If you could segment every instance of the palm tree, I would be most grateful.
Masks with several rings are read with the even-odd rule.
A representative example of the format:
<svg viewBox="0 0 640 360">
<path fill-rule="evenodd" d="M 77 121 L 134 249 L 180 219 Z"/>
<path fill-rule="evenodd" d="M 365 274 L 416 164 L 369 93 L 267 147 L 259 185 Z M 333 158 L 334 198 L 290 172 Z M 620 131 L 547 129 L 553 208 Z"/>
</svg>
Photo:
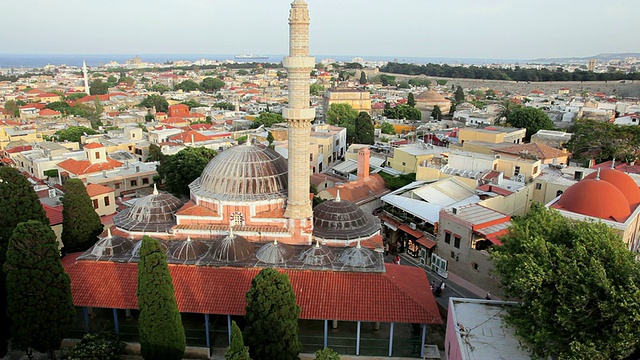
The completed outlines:
<svg viewBox="0 0 640 360">
<path fill-rule="evenodd" d="M 499 125 L 504 118 L 505 122 L 506 120 L 511 113 L 515 110 L 521 106 L 517 103 L 516 103 L 514 99 L 504 99 L 499 106 L 499 111 L 495 119 L 494 125 Z"/>
</svg>

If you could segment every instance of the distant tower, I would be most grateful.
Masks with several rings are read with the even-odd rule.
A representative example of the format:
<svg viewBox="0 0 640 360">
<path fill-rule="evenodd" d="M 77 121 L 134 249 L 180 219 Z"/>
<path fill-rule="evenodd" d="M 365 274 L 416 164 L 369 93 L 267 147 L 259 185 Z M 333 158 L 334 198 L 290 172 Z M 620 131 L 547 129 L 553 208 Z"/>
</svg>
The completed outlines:
<svg viewBox="0 0 640 360">
<path fill-rule="evenodd" d="M 315 65 L 315 58 L 309 56 L 309 14 L 307 4 L 304 0 L 294 0 L 291 6 L 289 21 L 290 29 L 290 51 L 289 56 L 283 58 L 283 64 L 288 74 L 289 106 L 283 110 L 283 116 L 288 122 L 288 195 L 287 205 L 284 216 L 293 220 L 299 220 L 310 219 L 313 214 L 309 194 L 310 188 L 309 151 L 311 123 L 315 117 L 315 109 L 310 108 L 309 98 L 310 74 Z"/>
<path fill-rule="evenodd" d="M 590 71 L 595 71 L 597 63 L 597 60 L 595 59 L 591 59 L 588 61 L 587 70 Z"/>
<path fill-rule="evenodd" d="M 90 95 L 89 85 L 88 78 L 88 73 L 86 65 L 86 63 L 83 59 L 83 65 L 82 69 L 84 81 L 84 92 L 88 95 Z"/>
</svg>

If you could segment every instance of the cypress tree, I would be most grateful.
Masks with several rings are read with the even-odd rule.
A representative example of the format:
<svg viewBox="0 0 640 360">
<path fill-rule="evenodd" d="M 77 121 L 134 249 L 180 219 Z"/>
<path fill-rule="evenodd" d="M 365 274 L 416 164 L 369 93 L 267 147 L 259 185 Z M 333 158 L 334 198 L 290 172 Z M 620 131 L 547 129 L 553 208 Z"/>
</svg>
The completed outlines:
<svg viewBox="0 0 640 360">
<path fill-rule="evenodd" d="M 413 92 L 409 93 L 407 101 L 407 104 L 412 107 L 415 107 L 416 103 L 416 102 Z"/>
<path fill-rule="evenodd" d="M 181 359 L 186 347 L 186 341 L 180 313 L 178 309 L 173 286 L 167 263 L 167 257 L 158 240 L 145 236 L 142 240 L 138 265 L 138 286 L 137 290 L 138 304 L 140 310 L 139 323 L 139 337 L 142 357 L 147 360 L 160 359 L 164 360 Z"/>
<path fill-rule="evenodd" d="M 41 222 L 46 225 L 49 225 L 49 221 L 43 208 L 33 188 L 27 179 L 16 169 L 8 167 L 0 167 L 0 209 L 4 209 L 0 219 L 0 266 L 5 263 L 8 244 L 14 230 L 18 223 L 30 220 L 36 220 Z M 7 315 L 6 290 L 5 273 L 0 270 L 0 324 L 9 324 L 9 319 Z M 4 325 L 0 325 L 0 357 L 4 356 L 7 350 L 7 342 L 10 337 L 10 326 Z"/>
<path fill-rule="evenodd" d="M 68 179 L 65 184 L 65 193 L 62 201 L 63 205 L 63 229 L 61 237 L 64 247 L 66 253 L 85 251 L 95 244 L 98 236 L 103 230 L 99 215 L 95 211 L 90 198 L 82 181 L 78 179 Z"/>
<path fill-rule="evenodd" d="M 301 310 L 296 303 L 296 297 L 286 274 L 280 274 L 277 270 L 270 268 L 265 268 L 252 279 L 251 287 L 246 295 L 247 304 L 245 318 L 246 322 L 245 337 L 250 350 L 251 358 L 255 360 L 293 360 L 297 358 L 302 346 L 298 338 L 298 320 Z"/>
<path fill-rule="evenodd" d="M 431 116 L 434 120 L 439 121 L 441 120 L 442 116 L 442 112 L 439 106 L 437 105 L 435 105 L 432 111 Z"/>
<path fill-rule="evenodd" d="M 371 117 L 365 112 L 360 112 L 357 117 L 355 121 L 354 143 L 363 144 L 374 144 L 375 140 L 375 131 L 373 123 Z"/>
<path fill-rule="evenodd" d="M 12 321 L 11 332 L 13 336 L 12 344 L 16 348 L 27 351 L 31 349 L 48 354 L 50 359 L 55 359 L 55 350 L 59 348 L 63 339 L 67 336 L 75 316 L 75 309 L 72 301 L 69 276 L 65 273 L 60 260 L 56 236 L 49 226 L 39 221 L 32 220 L 18 224 L 10 240 L 4 269 L 7 275 L 7 294 L 8 312 Z"/>
<path fill-rule="evenodd" d="M 231 344 L 227 349 L 225 353 L 225 360 L 249 360 L 249 347 L 245 346 L 244 343 L 242 333 L 234 320 L 232 322 L 231 337 Z"/>
<path fill-rule="evenodd" d="M 363 71 L 361 71 L 360 79 L 359 82 L 361 85 L 365 85 L 366 84 L 368 80 L 367 79 L 366 73 Z"/>
</svg>

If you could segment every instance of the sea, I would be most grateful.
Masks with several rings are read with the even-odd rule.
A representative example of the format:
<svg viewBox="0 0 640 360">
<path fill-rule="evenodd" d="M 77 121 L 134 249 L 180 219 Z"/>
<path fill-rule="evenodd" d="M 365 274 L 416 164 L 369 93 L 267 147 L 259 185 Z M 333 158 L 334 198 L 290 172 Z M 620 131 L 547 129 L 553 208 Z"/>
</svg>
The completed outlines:
<svg viewBox="0 0 640 360">
<path fill-rule="evenodd" d="M 233 54 L 7 54 L 0 53 L 0 69 L 15 68 L 41 68 L 47 65 L 54 65 L 81 66 L 83 59 L 91 67 L 103 65 L 113 61 L 122 64 L 137 56 L 144 62 L 162 64 L 168 62 L 182 61 L 213 60 L 219 61 L 232 60 L 239 62 L 281 62 L 285 55 L 263 55 L 270 57 L 266 59 L 235 59 Z M 502 64 L 522 62 L 524 60 L 502 59 L 458 58 L 436 57 L 417 57 L 383 56 L 335 55 L 313 55 L 318 62 L 324 59 L 349 62 L 356 57 L 360 57 L 367 61 L 392 61 L 405 63 L 424 64 L 428 63 L 458 65 L 468 64 L 472 65 L 493 64 Z"/>
</svg>

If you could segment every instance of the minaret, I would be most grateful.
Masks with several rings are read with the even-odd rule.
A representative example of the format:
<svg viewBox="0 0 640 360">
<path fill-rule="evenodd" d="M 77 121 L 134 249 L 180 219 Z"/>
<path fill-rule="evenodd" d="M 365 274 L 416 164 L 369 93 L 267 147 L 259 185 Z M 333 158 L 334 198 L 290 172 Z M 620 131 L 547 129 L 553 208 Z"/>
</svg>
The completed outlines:
<svg viewBox="0 0 640 360">
<path fill-rule="evenodd" d="M 86 63 L 83 59 L 83 65 L 82 69 L 84 81 L 84 92 L 87 94 L 85 95 L 90 95 L 89 85 L 88 78 L 88 73 L 86 65 Z"/>
<path fill-rule="evenodd" d="M 294 0 L 291 6 L 289 21 L 290 29 L 290 51 L 289 56 L 283 58 L 283 64 L 288 74 L 289 106 L 283 110 L 283 117 L 288 123 L 288 197 L 286 209 L 284 216 L 293 220 L 311 219 L 313 213 L 309 195 L 310 188 L 309 151 L 311 123 L 315 117 L 315 109 L 310 108 L 309 99 L 310 73 L 315 65 L 315 58 L 309 56 L 309 16 L 307 4 L 304 0 Z"/>
</svg>

